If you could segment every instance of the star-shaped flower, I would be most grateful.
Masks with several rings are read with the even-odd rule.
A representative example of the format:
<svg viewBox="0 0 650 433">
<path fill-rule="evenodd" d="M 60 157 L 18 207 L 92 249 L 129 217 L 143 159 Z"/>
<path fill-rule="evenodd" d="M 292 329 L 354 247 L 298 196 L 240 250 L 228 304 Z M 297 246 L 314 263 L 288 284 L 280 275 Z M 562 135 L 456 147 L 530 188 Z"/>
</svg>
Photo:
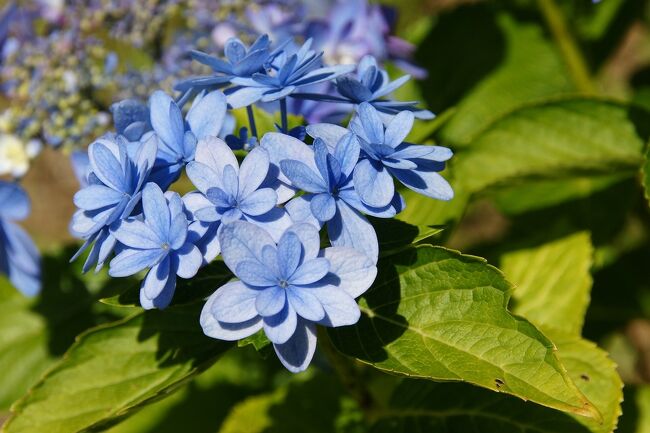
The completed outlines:
<svg viewBox="0 0 650 433">
<path fill-rule="evenodd" d="M 171 302 L 176 286 L 176 276 L 187 279 L 195 275 L 202 264 L 202 256 L 198 248 L 188 238 L 188 223 L 181 198 L 177 193 L 170 192 L 165 196 L 159 186 L 154 183 L 147 183 L 142 194 L 143 220 L 132 218 L 121 222 L 112 232 L 115 237 L 125 248 L 110 261 L 109 275 L 116 277 L 131 276 L 149 267 L 149 270 L 141 285 L 140 296 L 141 305 L 146 309 L 157 308 L 165 308 Z"/>
<path fill-rule="evenodd" d="M 316 347 L 315 324 L 333 327 L 355 324 L 360 316 L 360 310 L 354 299 L 366 291 L 375 279 L 377 270 L 374 264 L 369 258 L 353 249 L 344 247 L 332 247 L 321 250 L 318 229 L 309 224 L 297 224 L 289 228 L 276 244 L 264 230 L 250 223 L 238 221 L 225 226 L 220 235 L 224 262 L 239 279 L 220 287 L 208 300 L 201 313 L 201 324 L 206 335 L 219 339 L 232 341 L 244 338 L 262 329 L 272 343 L 280 360 L 286 368 L 293 372 L 303 371 L 308 367 Z"/>
</svg>

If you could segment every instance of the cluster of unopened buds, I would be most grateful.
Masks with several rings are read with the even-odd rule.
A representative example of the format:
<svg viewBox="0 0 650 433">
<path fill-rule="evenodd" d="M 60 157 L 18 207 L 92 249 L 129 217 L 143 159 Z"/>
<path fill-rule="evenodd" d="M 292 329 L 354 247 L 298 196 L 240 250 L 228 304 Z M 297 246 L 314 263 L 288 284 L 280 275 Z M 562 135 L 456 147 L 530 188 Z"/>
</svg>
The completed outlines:
<svg viewBox="0 0 650 433">
<path fill-rule="evenodd" d="M 387 99 L 408 77 L 392 81 L 370 56 L 355 65 L 323 66 L 322 54 L 311 50 L 310 41 L 300 45 L 290 40 L 275 46 L 263 35 L 249 47 L 235 38 L 227 41 L 223 60 L 195 50 L 192 58 L 212 68 L 213 74 L 179 82 L 177 100 L 159 90 L 152 95 L 147 107 L 127 100 L 113 108 L 116 130 L 91 143 L 86 154 L 74 155 L 83 186 L 73 199 L 77 208 L 70 229 L 85 242 L 77 255 L 88 252 L 83 270 L 99 269 L 109 261 L 109 275 L 122 278 L 147 270 L 139 292 L 143 308 L 166 308 L 173 299 L 177 277 L 189 279 L 219 255 L 236 278 L 215 290 L 203 308 L 200 320 L 206 336 L 225 340 L 240 340 L 263 329 L 284 366 L 295 373 L 308 367 L 316 346 L 315 325 L 334 327 L 355 324 L 361 315 L 355 299 L 371 286 L 376 276 L 379 251 L 377 235 L 365 215 L 390 219 L 406 207 L 395 183 L 435 199 L 450 200 L 454 192 L 439 173 L 453 153 L 447 148 L 405 142 L 416 118 L 433 118 L 430 112 L 417 108 L 417 102 L 400 102 Z M 352 115 L 347 126 L 325 123 L 289 128 L 288 103 L 299 98 L 340 105 Z M 276 130 L 258 137 L 253 105 L 281 112 Z M 224 126 L 231 110 L 246 107 L 249 124 L 238 136 L 228 135 Z M 168 189 L 185 172 L 197 190 L 182 196 Z M 318 94 L 319 85 L 330 81 L 338 94 Z"/>
</svg>

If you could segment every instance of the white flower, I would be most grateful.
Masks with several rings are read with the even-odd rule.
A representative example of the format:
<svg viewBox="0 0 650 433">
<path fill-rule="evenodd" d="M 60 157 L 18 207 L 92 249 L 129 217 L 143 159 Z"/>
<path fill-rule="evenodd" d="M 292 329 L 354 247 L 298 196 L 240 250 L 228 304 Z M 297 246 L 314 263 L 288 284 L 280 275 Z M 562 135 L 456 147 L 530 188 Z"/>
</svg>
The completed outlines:
<svg viewBox="0 0 650 433">
<path fill-rule="evenodd" d="M 29 168 L 30 159 L 34 157 L 40 152 L 42 146 L 39 140 L 31 140 L 26 144 L 22 142 L 19 138 L 11 134 L 0 134 L 0 175 L 9 175 L 16 178 L 24 176 Z"/>
</svg>

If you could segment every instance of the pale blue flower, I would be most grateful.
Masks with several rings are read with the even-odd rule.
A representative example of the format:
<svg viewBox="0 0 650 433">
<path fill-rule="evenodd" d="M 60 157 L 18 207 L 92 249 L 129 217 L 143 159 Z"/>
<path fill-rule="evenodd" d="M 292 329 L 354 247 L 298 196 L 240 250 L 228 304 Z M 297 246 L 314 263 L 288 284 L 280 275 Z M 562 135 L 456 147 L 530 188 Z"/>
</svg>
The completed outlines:
<svg viewBox="0 0 650 433">
<path fill-rule="evenodd" d="M 253 149 L 242 161 L 241 168 L 231 149 L 221 139 L 213 138 L 199 143 L 195 160 L 187 165 L 187 175 L 198 191 L 186 195 L 183 199 L 187 209 L 192 213 L 194 219 L 204 227 L 205 232 L 201 241 L 201 248 L 207 261 L 212 260 L 219 252 L 218 238 L 217 234 L 221 225 L 238 220 L 244 220 L 262 227 L 277 240 L 292 222 L 285 210 L 277 206 L 279 202 L 278 195 L 269 181 L 269 176 L 272 180 L 278 174 L 270 171 L 269 155 L 265 149 L 258 147 Z"/>
<path fill-rule="evenodd" d="M 428 120 L 436 117 L 428 110 L 417 108 L 418 101 L 393 101 L 386 98 L 410 79 L 409 75 L 403 76 L 394 81 L 390 81 L 388 73 L 378 67 L 376 59 L 371 56 L 365 56 L 359 64 L 356 76 L 348 75 L 340 77 L 336 80 L 336 89 L 339 95 L 311 93 L 296 93 L 292 97 L 319 101 L 358 105 L 364 102 L 372 104 L 377 110 L 385 114 L 394 115 L 402 111 L 412 111 L 416 118 Z"/>
<path fill-rule="evenodd" d="M 143 219 L 131 218 L 120 222 L 113 230 L 113 235 L 124 247 L 110 262 L 109 276 L 118 277 L 130 276 L 148 268 L 149 270 L 141 285 L 140 294 L 140 302 L 144 309 L 165 308 L 171 302 L 176 286 L 176 276 L 187 279 L 194 277 L 202 264 L 202 256 L 198 248 L 188 240 L 193 237 L 188 236 L 188 222 L 180 196 L 176 193 L 170 192 L 165 195 L 158 185 L 149 182 L 143 189 L 142 197 Z"/>
<path fill-rule="evenodd" d="M 414 121 L 414 114 L 408 111 L 401 112 L 392 118 L 388 124 L 384 125 L 376 109 L 368 103 L 361 103 L 356 115 L 350 123 L 349 130 L 358 137 L 361 150 L 361 159 L 354 170 L 353 177 L 354 187 L 363 203 L 372 207 L 382 207 L 388 205 L 394 199 L 395 189 L 393 177 L 412 190 L 435 199 L 446 200 L 453 198 L 453 191 L 450 185 L 438 172 L 445 168 L 445 162 L 453 156 L 452 150 L 444 147 L 411 144 L 404 141 L 411 129 Z M 329 140 L 334 140 L 347 132 L 344 128 L 327 124 L 316 124 L 309 127 L 310 133 L 320 137 L 333 137 Z"/>
<path fill-rule="evenodd" d="M 281 172 L 287 177 L 293 186 L 306 193 L 291 200 L 286 207 L 295 223 L 301 221 L 309 222 L 319 228 L 326 222 L 328 235 L 332 245 L 352 247 L 365 254 L 376 262 L 378 258 L 378 239 L 372 226 L 361 212 L 377 217 L 388 218 L 395 216 L 403 207 L 403 201 L 399 193 L 395 192 L 393 200 L 388 205 L 381 208 L 373 208 L 363 203 L 354 188 L 353 172 L 360 155 L 360 148 L 357 137 L 352 133 L 348 132 L 335 143 L 331 143 L 331 152 L 322 138 L 315 138 L 311 160 L 288 159 L 280 161 Z"/>
<path fill-rule="evenodd" d="M 272 75 L 259 73 L 253 74 L 251 78 L 233 78 L 231 82 L 239 87 L 228 94 L 228 103 L 234 108 L 245 107 L 259 101 L 264 102 L 270 102 L 284 99 L 301 87 L 331 80 L 354 69 L 352 65 L 342 65 L 326 67 L 322 67 L 322 54 L 311 50 L 311 40 L 307 40 L 296 53 L 290 55 L 285 52 L 281 53 L 274 62 Z"/>
<path fill-rule="evenodd" d="M 184 120 L 179 106 L 173 99 L 162 91 L 157 91 L 150 97 L 149 106 L 151 114 L 151 124 L 159 141 L 155 167 L 152 171 L 151 180 L 159 184 L 164 190 L 179 177 L 184 166 L 193 159 L 198 141 L 219 135 L 226 118 L 226 100 L 222 92 L 218 91 L 198 94 Z"/>
<path fill-rule="evenodd" d="M 41 287 L 40 254 L 29 236 L 16 222 L 24 219 L 30 214 L 30 201 L 25 191 L 16 184 L 0 180 L 0 231 L 0 273 L 5 274 L 14 286 L 24 294 L 28 296 L 34 296 L 40 291 Z"/>
<path fill-rule="evenodd" d="M 309 224 L 297 224 L 289 228 L 277 243 L 261 228 L 246 222 L 238 221 L 226 225 L 219 235 L 224 262 L 239 280 L 230 282 L 219 288 L 208 300 L 201 313 L 201 324 L 205 334 L 214 338 L 231 341 L 247 337 L 262 329 L 273 344 L 275 351 L 283 365 L 292 372 L 304 371 L 308 366 L 316 348 L 316 324 L 331 327 L 351 325 L 359 321 L 360 311 L 355 299 L 367 290 L 375 279 L 377 270 L 371 259 L 353 249 L 345 247 L 332 247 L 321 250 L 318 229 Z"/>
<path fill-rule="evenodd" d="M 72 260 L 76 259 L 84 250 L 93 245 L 84 266 L 84 273 L 96 263 L 99 270 L 115 247 L 116 242 L 109 229 L 112 224 L 131 215 L 141 199 L 141 188 L 147 180 L 154 165 L 157 151 L 156 140 L 152 137 L 140 145 L 132 158 L 129 154 L 125 142 L 117 136 L 106 136 L 91 144 L 88 151 L 89 163 L 89 171 L 86 171 L 86 185 L 74 195 L 74 202 L 78 209 L 73 216 L 70 227 L 71 232 L 78 237 L 85 239 L 85 243 L 75 255 Z"/>
</svg>

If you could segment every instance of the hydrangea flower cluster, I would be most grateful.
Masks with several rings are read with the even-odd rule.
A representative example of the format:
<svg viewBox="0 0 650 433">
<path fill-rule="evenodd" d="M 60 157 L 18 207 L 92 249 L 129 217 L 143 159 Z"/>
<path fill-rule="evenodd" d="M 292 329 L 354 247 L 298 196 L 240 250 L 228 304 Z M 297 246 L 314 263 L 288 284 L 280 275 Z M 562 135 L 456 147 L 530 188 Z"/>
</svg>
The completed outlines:
<svg viewBox="0 0 650 433">
<path fill-rule="evenodd" d="M 369 289 L 376 277 L 379 248 L 377 234 L 365 215 L 391 219 L 407 205 L 395 185 L 395 180 L 414 191 L 435 199 L 450 200 L 454 192 L 439 173 L 453 153 L 444 147 L 413 144 L 405 141 L 419 112 L 413 103 L 400 103 L 387 99 L 396 85 L 370 61 L 363 61 L 363 78 L 359 80 L 352 65 L 324 65 L 322 52 L 313 51 L 310 40 L 301 45 L 289 40 L 275 46 L 267 36 L 261 36 L 250 48 L 236 38 L 226 42 L 225 60 L 194 51 L 193 57 L 212 68 L 213 74 L 179 83 L 179 101 L 159 90 L 152 94 L 146 109 L 125 101 L 115 108 L 116 130 L 90 144 L 85 168 L 78 167 L 84 185 L 74 198 L 78 209 L 71 224 L 72 231 L 86 241 L 79 252 L 90 249 L 83 269 L 100 268 L 109 261 L 109 274 L 117 278 L 146 272 L 139 291 L 143 308 L 165 308 L 172 302 L 177 278 L 192 279 L 201 268 L 220 255 L 236 279 L 216 289 L 203 308 L 200 321 L 206 335 L 223 340 L 239 340 L 263 329 L 284 367 L 295 373 L 308 367 L 316 347 L 316 325 L 334 327 L 355 324 L 361 315 L 355 299 Z M 289 128 L 286 101 L 304 86 L 335 81 L 366 86 L 372 97 L 339 101 L 352 109 L 352 117 L 347 126 L 318 123 Z M 241 152 L 241 137 L 223 136 L 228 111 L 246 107 L 251 135 L 245 152 Z M 253 104 L 276 103 L 280 108 L 280 121 L 275 130 L 257 134 Z M 196 190 L 182 196 L 168 189 L 184 171 Z M 193 99 L 184 115 L 183 103 Z"/>
</svg>

